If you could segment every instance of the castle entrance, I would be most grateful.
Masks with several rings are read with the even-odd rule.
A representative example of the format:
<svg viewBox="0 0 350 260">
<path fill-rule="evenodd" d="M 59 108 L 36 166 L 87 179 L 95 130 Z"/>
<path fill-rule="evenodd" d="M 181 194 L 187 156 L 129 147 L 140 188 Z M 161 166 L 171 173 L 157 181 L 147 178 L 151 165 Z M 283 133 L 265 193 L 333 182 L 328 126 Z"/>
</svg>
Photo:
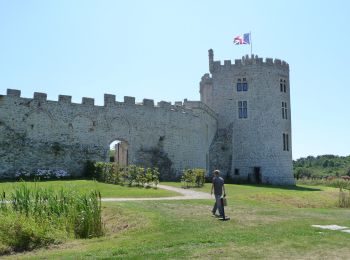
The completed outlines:
<svg viewBox="0 0 350 260">
<path fill-rule="evenodd" d="M 254 175 L 255 181 L 257 184 L 261 184 L 262 180 L 261 179 L 261 172 L 260 167 L 254 167 Z"/>
<path fill-rule="evenodd" d="M 110 145 L 109 156 L 109 160 L 110 162 L 114 162 L 120 165 L 121 166 L 127 166 L 128 164 L 129 158 L 128 147 L 129 145 L 127 141 L 121 140 L 114 140 Z"/>
</svg>

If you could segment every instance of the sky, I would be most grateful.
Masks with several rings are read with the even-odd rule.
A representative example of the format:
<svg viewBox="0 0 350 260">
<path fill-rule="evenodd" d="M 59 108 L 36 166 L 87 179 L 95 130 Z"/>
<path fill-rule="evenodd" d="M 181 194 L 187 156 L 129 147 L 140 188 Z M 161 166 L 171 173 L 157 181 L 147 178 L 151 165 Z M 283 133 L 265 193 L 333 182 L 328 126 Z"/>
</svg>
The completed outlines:
<svg viewBox="0 0 350 260">
<path fill-rule="evenodd" d="M 117 101 L 123 101 L 123 96 L 134 96 L 139 103 L 145 98 L 161 101 L 199 100 L 199 82 L 202 75 L 208 72 L 208 49 L 213 48 L 215 60 L 239 59 L 250 52 L 250 46 L 235 46 L 232 37 L 251 31 L 253 53 L 261 57 L 278 58 L 289 62 L 290 68 L 293 158 L 326 154 L 350 155 L 350 110 L 349 106 L 350 88 L 350 25 L 350 1 L 343 0 L 321 1 L 303 1 L 299 0 L 285 1 L 260 0 L 230 1 L 181 0 L 167 1 L 124 1 L 56 0 L 48 1 L 0 0 L 0 94 L 6 94 L 6 88 L 20 89 L 23 97 L 32 97 L 34 92 L 46 92 L 49 100 L 57 100 L 60 94 L 71 95 L 73 102 L 80 103 L 83 97 L 94 97 L 96 105 L 103 105 L 103 93 L 115 94 Z"/>
</svg>

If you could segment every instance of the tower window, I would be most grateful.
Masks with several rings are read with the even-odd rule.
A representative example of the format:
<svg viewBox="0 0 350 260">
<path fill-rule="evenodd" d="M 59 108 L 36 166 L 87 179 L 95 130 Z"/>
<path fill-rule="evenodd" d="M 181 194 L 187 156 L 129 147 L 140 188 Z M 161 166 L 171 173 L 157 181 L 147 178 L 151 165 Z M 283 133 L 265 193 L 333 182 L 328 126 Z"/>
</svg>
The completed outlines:
<svg viewBox="0 0 350 260">
<path fill-rule="evenodd" d="M 247 118 L 247 101 L 238 101 L 238 112 L 239 118 Z"/>
<path fill-rule="evenodd" d="M 287 133 L 283 133 L 283 151 L 289 151 L 289 135 Z"/>
<path fill-rule="evenodd" d="M 242 78 L 237 79 L 237 90 L 238 92 L 243 91 L 248 91 L 248 84 L 246 78 Z"/>
<path fill-rule="evenodd" d="M 237 91 L 242 91 L 242 84 L 241 79 L 238 79 L 237 82 Z"/>
<path fill-rule="evenodd" d="M 282 118 L 284 119 L 288 119 L 288 115 L 287 102 L 282 102 Z"/>
<path fill-rule="evenodd" d="M 286 79 L 280 79 L 280 92 L 282 92 L 286 93 L 287 92 L 287 88 Z"/>
</svg>

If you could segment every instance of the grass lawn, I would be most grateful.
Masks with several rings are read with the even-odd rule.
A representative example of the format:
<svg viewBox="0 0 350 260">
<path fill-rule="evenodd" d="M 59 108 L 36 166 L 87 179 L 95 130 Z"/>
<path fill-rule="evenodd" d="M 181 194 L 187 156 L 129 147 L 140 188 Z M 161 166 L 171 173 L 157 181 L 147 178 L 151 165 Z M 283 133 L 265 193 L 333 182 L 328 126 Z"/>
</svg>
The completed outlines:
<svg viewBox="0 0 350 260">
<path fill-rule="evenodd" d="M 25 259 L 27 258 L 40 259 L 94 259 L 98 258 L 109 259 L 185 259 L 191 258 L 206 259 L 217 259 L 221 258 L 232 259 L 349 259 L 350 251 L 349 243 L 350 239 L 350 234 L 338 231 L 322 230 L 311 227 L 312 224 L 326 225 L 333 224 L 350 227 L 350 209 L 340 209 L 335 207 L 338 190 L 319 186 L 307 187 L 303 186 L 289 189 L 277 187 L 238 185 L 226 185 L 229 205 L 225 209 L 231 220 L 226 222 L 221 222 L 210 216 L 213 200 L 162 201 L 111 202 L 102 204 L 107 233 L 106 237 L 83 240 L 69 241 L 65 244 L 22 254 L 11 255 L 3 258 Z M 204 188 L 198 190 L 210 191 L 210 185 L 206 184 Z"/>
<path fill-rule="evenodd" d="M 34 186 L 36 185 L 42 187 L 55 189 L 68 188 L 74 189 L 80 192 L 86 192 L 92 190 L 98 190 L 101 192 L 101 196 L 105 198 L 112 197 L 118 197 L 122 198 L 127 197 L 159 197 L 178 196 L 178 193 L 161 189 L 148 188 L 132 187 L 124 186 L 102 183 L 90 180 L 58 180 L 56 181 L 25 182 L 30 186 Z M 11 192 L 16 185 L 20 185 L 20 182 L 0 182 L 0 192 L 4 191 L 7 193 Z"/>
</svg>

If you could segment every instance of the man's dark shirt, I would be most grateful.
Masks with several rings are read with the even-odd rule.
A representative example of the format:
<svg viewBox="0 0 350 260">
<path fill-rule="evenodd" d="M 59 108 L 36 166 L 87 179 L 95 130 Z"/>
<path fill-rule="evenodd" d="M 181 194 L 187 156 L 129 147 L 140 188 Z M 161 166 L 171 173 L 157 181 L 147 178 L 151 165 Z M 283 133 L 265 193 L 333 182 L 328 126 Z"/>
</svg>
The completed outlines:
<svg viewBox="0 0 350 260">
<path fill-rule="evenodd" d="M 222 177 L 214 177 L 213 180 L 214 190 L 214 194 L 217 195 L 221 196 L 222 194 L 222 188 L 224 184 L 224 181 Z"/>
</svg>

